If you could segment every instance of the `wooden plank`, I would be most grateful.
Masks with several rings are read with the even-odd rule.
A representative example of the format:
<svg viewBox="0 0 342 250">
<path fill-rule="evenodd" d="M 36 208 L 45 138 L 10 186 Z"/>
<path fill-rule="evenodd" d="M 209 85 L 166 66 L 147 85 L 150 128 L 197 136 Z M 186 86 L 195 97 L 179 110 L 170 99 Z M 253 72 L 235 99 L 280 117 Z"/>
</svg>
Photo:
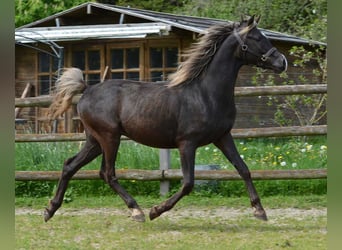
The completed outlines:
<svg viewBox="0 0 342 250">
<path fill-rule="evenodd" d="M 257 96 L 280 95 L 285 95 L 308 94 L 319 94 L 326 93 L 327 91 L 327 84 L 312 84 L 308 85 L 295 85 L 273 86 L 266 86 L 244 87 L 236 87 L 235 90 L 235 95 L 236 97 L 241 96 Z"/>
<path fill-rule="evenodd" d="M 251 171 L 252 180 L 288 180 L 311 179 L 327 179 L 327 168 L 322 169 L 289 170 L 257 170 Z M 117 179 L 126 180 L 153 181 L 172 180 L 179 180 L 183 179 L 181 170 L 170 169 L 168 170 L 139 170 L 135 169 L 127 170 L 128 169 L 122 170 L 118 169 L 116 172 Z M 62 171 L 15 171 L 15 181 L 54 181 L 59 179 Z M 195 170 L 195 180 L 241 180 L 241 178 L 236 171 L 224 170 Z M 76 173 L 73 179 L 76 180 L 95 180 L 100 179 L 98 170 L 84 170 Z"/>
<path fill-rule="evenodd" d="M 55 134 L 16 134 L 15 137 L 15 142 L 57 142 L 76 141 L 85 141 L 86 137 L 85 133 L 57 133 Z M 129 140 L 129 138 L 122 136 L 121 140 Z"/>
<path fill-rule="evenodd" d="M 278 127 L 258 128 L 236 129 L 232 129 L 232 136 L 235 138 L 250 138 L 271 137 L 276 137 L 297 136 L 301 136 L 322 135 L 326 135 L 327 133 L 327 125 L 315 125 L 313 126 L 304 126 Z"/>
<path fill-rule="evenodd" d="M 237 87 L 235 89 L 235 97 L 242 96 L 254 96 L 277 95 L 284 95 L 307 94 L 319 94 L 327 92 L 327 84 L 313 84 L 309 85 L 297 85 L 275 86 Z M 15 98 L 15 107 L 30 107 L 34 106 L 41 107 L 47 107 L 50 105 L 53 98 L 52 96 L 37 96 L 39 97 L 19 98 Z M 77 104 L 81 96 L 82 95 L 78 95 L 73 98 L 72 103 Z"/>
<path fill-rule="evenodd" d="M 297 136 L 325 135 L 327 134 L 327 125 L 317 125 L 313 126 L 308 126 L 300 127 L 302 126 L 282 127 L 256 128 L 240 129 L 233 129 L 232 132 L 233 137 L 237 139 L 247 138 L 268 137 L 274 137 Z M 73 141 L 84 141 L 86 137 L 84 133 L 60 133 L 56 134 L 15 134 L 15 142 L 50 142 Z M 129 140 L 129 138 L 122 136 L 122 140 Z"/>
</svg>

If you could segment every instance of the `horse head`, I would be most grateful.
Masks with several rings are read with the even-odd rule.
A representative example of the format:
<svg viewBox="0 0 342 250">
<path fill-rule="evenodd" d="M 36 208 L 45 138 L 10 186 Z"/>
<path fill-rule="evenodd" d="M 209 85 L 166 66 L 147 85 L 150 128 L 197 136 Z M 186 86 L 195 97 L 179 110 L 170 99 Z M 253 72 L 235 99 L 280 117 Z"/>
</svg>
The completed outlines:
<svg viewBox="0 0 342 250">
<path fill-rule="evenodd" d="M 270 69 L 276 72 L 276 73 L 280 73 L 287 70 L 287 60 L 285 56 L 281 53 L 274 47 L 272 45 L 268 38 L 257 27 L 260 17 L 251 16 L 248 20 L 241 21 L 237 28 L 234 29 L 234 35 L 237 40 L 239 44 L 238 49 L 236 55 L 244 64 L 253 65 L 266 69 Z"/>
</svg>

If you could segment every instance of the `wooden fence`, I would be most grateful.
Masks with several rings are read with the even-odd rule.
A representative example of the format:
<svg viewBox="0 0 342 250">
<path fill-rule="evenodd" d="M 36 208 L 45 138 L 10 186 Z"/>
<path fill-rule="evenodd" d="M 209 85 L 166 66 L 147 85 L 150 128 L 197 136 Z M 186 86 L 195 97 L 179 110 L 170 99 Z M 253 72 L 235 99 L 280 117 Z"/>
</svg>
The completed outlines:
<svg viewBox="0 0 342 250">
<path fill-rule="evenodd" d="M 327 177 L 327 169 L 308 169 L 306 170 L 257 170 L 251 171 L 251 175 L 254 180 L 286 180 L 293 179 L 323 179 Z M 119 169 L 115 171 L 118 179 L 125 180 L 152 181 L 182 180 L 182 174 L 181 170 L 172 169 L 164 170 L 150 170 L 124 169 L 126 170 Z M 53 181 L 58 180 L 61 174 L 61 171 L 16 171 L 15 178 L 18 181 Z M 196 170 L 195 172 L 196 180 L 241 180 L 241 178 L 237 171 L 229 170 Z M 100 179 L 98 170 L 83 170 L 76 173 L 73 179 L 78 180 L 93 180 Z"/>
<path fill-rule="evenodd" d="M 116 172 L 118 179 L 130 180 L 153 181 L 161 181 L 161 194 L 167 193 L 169 188 L 168 181 L 181 179 L 182 175 L 180 170 L 170 169 L 170 150 L 164 149 L 160 149 L 160 170 L 117 170 Z M 302 127 L 298 126 L 288 127 L 259 128 L 239 129 L 233 129 L 232 134 L 234 138 L 280 137 L 291 136 L 300 136 L 323 135 L 327 134 L 327 125 L 321 125 L 319 126 L 308 126 Z M 321 85 L 302 85 L 280 86 L 250 87 L 237 87 L 235 90 L 235 96 L 285 95 L 302 94 L 313 94 L 326 93 L 327 89 L 327 85 L 323 84 Z M 271 170 L 273 171 L 259 170 L 251 171 L 252 178 L 255 180 L 271 180 L 294 179 L 318 179 L 327 178 L 327 169 L 309 169 L 305 170 Z M 65 133 L 63 134 L 16 134 L 15 139 L 16 143 L 25 142 L 43 142 L 82 141 L 86 139 L 84 133 Z M 61 171 L 15 171 L 15 180 L 20 181 L 45 181 L 58 180 Z M 240 180 L 241 178 L 236 171 L 218 170 L 195 170 L 195 180 Z M 43 107 L 50 105 L 52 99 L 51 95 L 42 97 L 15 98 L 15 107 L 30 107 L 34 106 Z M 84 170 L 78 172 L 72 179 L 87 180 L 100 179 L 98 170 Z M 75 104 L 79 101 L 80 96 L 76 96 L 73 100 Z M 123 137 L 122 139 L 126 140 L 129 138 Z"/>
</svg>

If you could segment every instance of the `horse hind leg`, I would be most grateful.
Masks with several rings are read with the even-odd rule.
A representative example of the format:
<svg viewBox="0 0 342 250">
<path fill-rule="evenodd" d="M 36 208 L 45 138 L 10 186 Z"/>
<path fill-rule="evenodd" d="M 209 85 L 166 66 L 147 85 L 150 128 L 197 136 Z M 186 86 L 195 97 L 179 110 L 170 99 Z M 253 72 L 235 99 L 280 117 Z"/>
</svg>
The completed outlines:
<svg viewBox="0 0 342 250">
<path fill-rule="evenodd" d="M 259 219 L 267 221 L 267 216 L 265 211 L 262 205 L 259 197 L 252 181 L 250 172 L 247 166 L 240 156 L 237 150 L 232 137 L 230 133 L 228 133 L 224 136 L 217 142 L 215 144 L 223 153 L 227 158 L 234 166 L 237 170 L 240 175 L 243 179 L 247 188 L 250 197 L 251 205 L 255 210 L 254 212 L 254 216 Z"/>
<path fill-rule="evenodd" d="M 100 172 L 100 176 L 112 189 L 114 191 L 123 199 L 127 206 L 131 211 L 131 216 L 134 221 L 141 222 L 145 222 L 145 217 L 144 213 L 137 203 L 135 199 L 119 184 L 118 180 L 115 175 L 115 167 L 114 167 L 117 154 L 120 143 L 120 138 L 110 140 L 106 139 L 102 146 L 103 150 L 103 156 L 101 168 Z"/>
<path fill-rule="evenodd" d="M 44 218 L 45 222 L 52 218 L 55 213 L 62 204 L 65 193 L 69 182 L 73 175 L 82 167 L 94 159 L 101 154 L 101 147 L 97 142 L 92 136 L 88 136 L 85 144 L 79 153 L 65 161 L 63 169 L 54 198 L 49 202 L 49 207 L 45 209 Z"/>
</svg>

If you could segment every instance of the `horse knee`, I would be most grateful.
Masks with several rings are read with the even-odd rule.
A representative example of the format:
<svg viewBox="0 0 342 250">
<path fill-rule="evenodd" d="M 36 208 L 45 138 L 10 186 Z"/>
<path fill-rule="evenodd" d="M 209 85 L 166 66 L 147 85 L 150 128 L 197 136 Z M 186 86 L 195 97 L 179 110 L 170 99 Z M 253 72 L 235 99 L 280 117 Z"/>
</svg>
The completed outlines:
<svg viewBox="0 0 342 250">
<path fill-rule="evenodd" d="M 74 168 L 70 166 L 71 162 L 73 161 L 75 157 L 73 157 L 68 159 L 67 159 L 64 164 L 62 172 L 62 179 L 68 179 L 72 177 L 74 173 Z"/>
</svg>

